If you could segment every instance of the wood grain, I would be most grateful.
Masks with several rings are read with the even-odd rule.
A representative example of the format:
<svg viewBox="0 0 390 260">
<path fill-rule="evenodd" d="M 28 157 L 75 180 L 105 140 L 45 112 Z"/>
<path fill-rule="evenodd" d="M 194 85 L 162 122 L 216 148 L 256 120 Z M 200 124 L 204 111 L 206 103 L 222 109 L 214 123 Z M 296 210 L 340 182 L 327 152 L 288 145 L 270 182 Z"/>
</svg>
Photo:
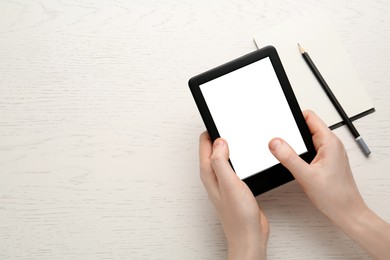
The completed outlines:
<svg viewBox="0 0 390 260">
<path fill-rule="evenodd" d="M 179 1 L 160 0 L 140 1 L 88 1 L 0 0 L 0 259 L 226 259 L 226 247 L 223 231 L 198 177 L 198 136 L 204 128 L 187 86 L 188 79 L 198 73 L 255 49 L 252 38 L 261 30 L 290 17 L 326 10 L 334 21 L 341 38 L 378 111 L 355 124 L 374 153 L 370 159 L 365 159 L 346 129 L 335 130 L 347 147 L 358 185 L 368 204 L 384 218 L 390 221 L 390 210 L 388 206 L 390 179 L 388 172 L 390 149 L 389 65 L 390 19 L 390 6 L 387 1 L 323 1 L 305 0 L 300 2 L 279 0 Z M 269 259 L 366 259 L 367 255 L 336 228 L 311 205 L 296 183 L 291 183 L 257 198 L 271 222 L 271 236 L 269 244 Z"/>
</svg>

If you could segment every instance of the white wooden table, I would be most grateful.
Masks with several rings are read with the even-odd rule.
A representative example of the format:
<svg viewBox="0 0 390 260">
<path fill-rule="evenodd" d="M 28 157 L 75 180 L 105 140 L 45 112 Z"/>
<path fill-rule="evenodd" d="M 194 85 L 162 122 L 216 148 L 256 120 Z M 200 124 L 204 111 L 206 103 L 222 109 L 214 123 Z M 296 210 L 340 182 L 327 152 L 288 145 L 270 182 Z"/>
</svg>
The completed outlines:
<svg viewBox="0 0 390 260">
<path fill-rule="evenodd" d="M 390 3 L 386 0 L 325 1 L 321 0 L 287 1 L 260 0 L 200 1 L 183 0 L 117 1 L 0 0 L 0 259 L 226 259 L 226 246 L 223 232 L 199 179 L 198 168 L 198 135 L 205 129 L 187 86 L 188 79 L 195 74 L 254 50 L 253 38 L 259 31 L 290 17 L 327 10 L 378 112 L 359 120 L 355 124 L 373 151 L 371 158 L 365 159 L 345 127 L 334 131 L 345 142 L 358 186 L 369 206 L 385 219 L 390 222 L 390 105 L 390 43 Z M 292 182 L 257 198 L 270 220 L 269 259 L 367 259 L 367 255 L 336 228 L 312 206 L 296 183 Z"/>
</svg>

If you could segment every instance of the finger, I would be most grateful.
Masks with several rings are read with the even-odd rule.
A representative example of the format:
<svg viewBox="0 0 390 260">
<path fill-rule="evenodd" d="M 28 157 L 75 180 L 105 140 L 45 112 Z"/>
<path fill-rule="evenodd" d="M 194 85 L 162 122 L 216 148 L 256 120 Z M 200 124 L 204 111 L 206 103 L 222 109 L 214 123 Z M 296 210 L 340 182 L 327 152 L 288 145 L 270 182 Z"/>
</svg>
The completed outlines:
<svg viewBox="0 0 390 260">
<path fill-rule="evenodd" d="M 307 110 L 303 112 L 306 122 L 312 135 L 319 134 L 327 134 L 331 132 L 331 131 L 325 123 L 325 122 L 320 119 L 314 112 L 310 110 Z"/>
<path fill-rule="evenodd" d="M 206 131 L 202 133 L 199 138 L 199 154 L 200 162 L 206 161 L 210 159 L 212 152 L 212 143 L 207 131 Z"/>
<path fill-rule="evenodd" d="M 270 232 L 270 229 L 268 220 L 263 210 L 259 206 L 259 212 L 261 223 L 262 231 L 265 237 L 266 241 L 268 241 L 269 236 Z"/>
<path fill-rule="evenodd" d="M 316 150 L 318 151 L 321 146 L 329 140 L 329 138 L 333 137 L 333 133 L 321 119 L 312 111 L 305 111 L 304 114 L 305 119 L 309 129 L 312 135 L 312 139 Z"/>
<path fill-rule="evenodd" d="M 309 166 L 305 161 L 298 156 L 296 152 L 292 149 L 290 145 L 283 140 L 279 138 L 273 138 L 269 143 L 269 148 L 271 152 L 279 162 L 289 170 L 293 175 L 296 179 L 300 179 L 302 174 L 306 172 Z"/>
<path fill-rule="evenodd" d="M 220 138 L 214 141 L 213 148 L 213 152 L 211 156 L 211 164 L 216 176 L 218 180 L 218 184 L 224 188 L 230 188 L 234 185 L 238 178 L 231 166 L 229 162 L 229 153 L 228 146 L 226 141 Z"/>
<path fill-rule="evenodd" d="M 210 160 L 212 153 L 212 143 L 210 138 L 207 132 L 205 132 L 200 135 L 199 142 L 199 148 L 200 170 L 200 175 L 202 182 L 206 189 L 210 197 L 211 196 L 215 196 L 218 192 L 218 182 L 212 167 L 211 164 L 211 160 Z"/>
</svg>

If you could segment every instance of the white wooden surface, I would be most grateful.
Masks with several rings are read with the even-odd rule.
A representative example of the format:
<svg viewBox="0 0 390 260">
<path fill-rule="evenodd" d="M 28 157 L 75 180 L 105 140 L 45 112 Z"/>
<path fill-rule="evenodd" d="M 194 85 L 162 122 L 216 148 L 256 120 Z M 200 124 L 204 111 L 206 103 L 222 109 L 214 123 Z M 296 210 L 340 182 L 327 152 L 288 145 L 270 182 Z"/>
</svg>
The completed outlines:
<svg viewBox="0 0 390 260">
<path fill-rule="evenodd" d="M 0 0 L 0 259 L 225 259 L 226 245 L 221 227 L 199 179 L 198 170 L 198 136 L 204 128 L 186 83 L 191 76 L 256 49 L 252 39 L 257 32 L 292 16 L 326 10 L 334 21 L 351 58 L 378 112 L 355 122 L 373 152 L 371 159 L 365 159 L 345 128 L 336 130 L 347 148 L 358 185 L 367 203 L 385 219 L 390 222 L 390 159 L 390 89 L 389 85 L 390 47 L 390 4 L 387 0 L 367 1 L 308 0 L 302 1 L 263 0 L 197 1 L 183 0 L 118 1 Z M 297 184 L 293 182 L 263 195 L 258 198 L 270 221 L 269 259 L 367 259 L 367 255 L 336 228 L 309 203 Z"/>
</svg>

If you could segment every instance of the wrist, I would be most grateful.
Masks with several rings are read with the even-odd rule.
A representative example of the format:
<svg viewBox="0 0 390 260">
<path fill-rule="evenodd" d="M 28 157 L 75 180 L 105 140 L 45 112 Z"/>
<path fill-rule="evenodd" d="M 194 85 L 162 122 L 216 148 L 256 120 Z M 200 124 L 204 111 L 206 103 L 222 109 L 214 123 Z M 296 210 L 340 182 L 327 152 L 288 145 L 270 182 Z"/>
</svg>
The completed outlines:
<svg viewBox="0 0 390 260">
<path fill-rule="evenodd" d="M 228 252 L 228 260 L 266 260 L 266 249 L 262 250 L 258 247 L 262 247 L 259 244 L 257 249 L 253 247 L 249 247 L 233 248 L 229 247 Z"/>
<path fill-rule="evenodd" d="M 362 198 L 360 198 L 354 201 L 349 201 L 346 205 L 342 205 L 340 209 L 336 209 L 335 211 L 328 215 L 331 221 L 342 230 L 347 229 L 353 229 L 361 224 L 367 217 L 371 212 L 371 211 L 365 203 Z"/>
<path fill-rule="evenodd" d="M 228 259 L 231 260 L 250 260 L 254 259 L 259 260 L 265 260 L 266 258 L 267 241 L 251 240 L 247 240 L 243 241 L 240 241 L 228 243 Z"/>
<path fill-rule="evenodd" d="M 339 216 L 331 218 L 332 222 L 342 231 L 351 237 L 352 233 L 356 235 L 364 232 L 364 227 L 367 222 L 372 218 L 372 211 L 365 205 L 356 205 L 342 212 Z"/>
<path fill-rule="evenodd" d="M 370 211 L 363 199 L 357 188 L 355 184 L 353 185 L 346 185 L 340 193 L 328 195 L 329 199 L 327 199 L 325 203 L 320 204 L 322 207 L 318 207 L 322 213 L 326 215 L 332 222 L 342 230 L 351 226 L 363 215 Z"/>
<path fill-rule="evenodd" d="M 359 211 L 359 213 L 353 216 L 349 214 L 349 218 L 344 219 L 337 224 L 342 231 L 359 245 L 371 255 L 375 259 L 387 259 L 390 252 L 390 224 L 387 223 L 366 206 Z"/>
</svg>

